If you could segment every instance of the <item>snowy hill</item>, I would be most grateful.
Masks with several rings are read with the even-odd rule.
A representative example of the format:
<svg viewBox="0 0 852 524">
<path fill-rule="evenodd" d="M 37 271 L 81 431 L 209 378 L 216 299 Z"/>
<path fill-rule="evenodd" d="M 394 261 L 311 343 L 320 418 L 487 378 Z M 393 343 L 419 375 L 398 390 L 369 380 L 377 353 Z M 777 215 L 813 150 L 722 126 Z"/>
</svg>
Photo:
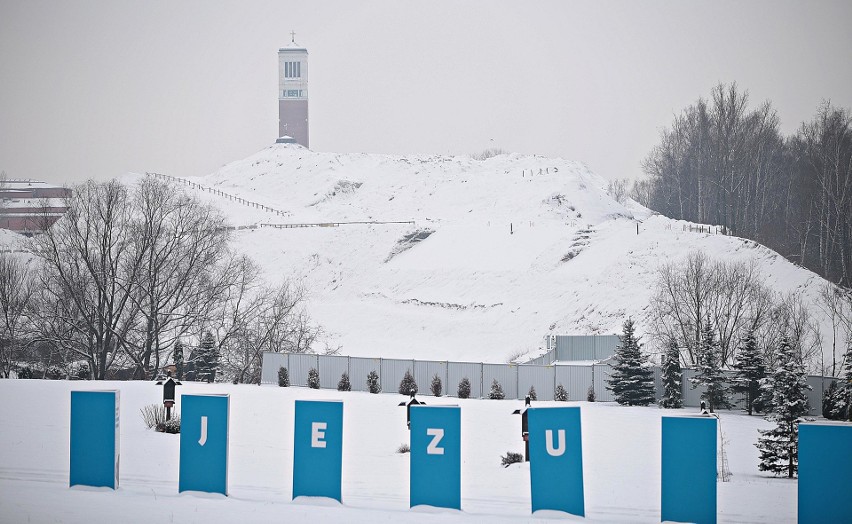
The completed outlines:
<svg viewBox="0 0 852 524">
<path fill-rule="evenodd" d="M 350 355 L 503 362 L 520 353 L 536 353 L 546 334 L 614 334 L 628 315 L 637 320 L 640 334 L 659 262 L 681 259 L 698 248 L 717 258 L 757 260 L 769 285 L 780 291 L 801 293 L 808 304 L 814 305 L 822 278 L 790 263 L 771 250 L 740 238 L 690 232 L 684 223 L 657 216 L 631 201 L 627 208 L 606 195 L 606 182 L 580 163 L 537 156 L 501 155 L 480 161 L 467 157 L 316 153 L 294 145 L 276 144 L 207 176 L 189 180 L 216 192 L 186 189 L 221 208 L 235 226 L 254 226 L 234 232 L 236 247 L 259 261 L 271 281 L 286 276 L 302 280 L 310 291 L 310 314 L 328 330 L 328 345 Z M 270 224 L 321 224 L 333 227 L 270 228 Z M 348 224 L 344 222 L 411 222 L 403 223 Z"/>
</svg>

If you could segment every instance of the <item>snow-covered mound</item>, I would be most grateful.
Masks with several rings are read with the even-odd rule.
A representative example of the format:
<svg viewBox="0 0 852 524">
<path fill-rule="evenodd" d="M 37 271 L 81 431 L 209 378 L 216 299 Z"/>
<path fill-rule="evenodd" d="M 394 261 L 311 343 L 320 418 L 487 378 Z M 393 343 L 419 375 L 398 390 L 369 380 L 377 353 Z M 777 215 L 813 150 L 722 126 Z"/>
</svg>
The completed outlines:
<svg viewBox="0 0 852 524">
<path fill-rule="evenodd" d="M 702 249 L 715 258 L 758 260 L 769 285 L 782 292 L 796 291 L 804 294 L 806 303 L 814 304 L 821 278 L 788 262 L 773 251 L 743 239 L 688 231 L 684 223 L 654 215 L 631 200 L 626 208 L 606 194 L 607 182 L 580 163 L 537 156 L 501 155 L 481 161 L 466 157 L 318 153 L 293 145 L 277 144 L 205 177 L 189 179 L 209 190 L 183 186 L 220 207 L 236 227 L 255 226 L 235 232 L 236 247 L 258 260 L 271 280 L 289 277 L 303 280 L 310 291 L 310 313 L 328 330 L 328 344 L 349 355 L 502 362 L 519 353 L 536 352 L 546 334 L 617 334 L 625 317 L 636 318 L 641 333 L 659 262 L 684 258 L 691 250 Z M 333 227 L 270 228 L 271 224 L 325 224 Z M 344 222 L 380 222 L 375 224 L 348 224 Z"/>
</svg>

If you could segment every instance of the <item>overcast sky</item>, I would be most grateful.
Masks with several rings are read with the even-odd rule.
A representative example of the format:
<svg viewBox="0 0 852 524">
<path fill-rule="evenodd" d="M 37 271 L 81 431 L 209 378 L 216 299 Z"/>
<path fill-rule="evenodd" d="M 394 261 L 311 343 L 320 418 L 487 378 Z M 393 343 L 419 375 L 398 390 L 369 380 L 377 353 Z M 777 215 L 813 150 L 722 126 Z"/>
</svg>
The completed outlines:
<svg viewBox="0 0 852 524">
<path fill-rule="evenodd" d="M 675 114 L 719 83 L 735 81 L 750 92 L 752 106 L 771 99 L 787 134 L 812 117 L 822 98 L 852 108 L 852 1 L 829 2 L 529 1 L 232 1 L 0 1 L 0 167 L 10 177 L 73 183 L 89 178 L 104 179 L 130 171 L 157 171 L 179 176 L 202 175 L 272 144 L 277 134 L 277 49 L 290 41 L 290 30 L 309 52 L 311 145 L 315 151 L 468 154 L 492 147 L 583 161 L 606 179 L 641 177 L 640 163 Z"/>
</svg>

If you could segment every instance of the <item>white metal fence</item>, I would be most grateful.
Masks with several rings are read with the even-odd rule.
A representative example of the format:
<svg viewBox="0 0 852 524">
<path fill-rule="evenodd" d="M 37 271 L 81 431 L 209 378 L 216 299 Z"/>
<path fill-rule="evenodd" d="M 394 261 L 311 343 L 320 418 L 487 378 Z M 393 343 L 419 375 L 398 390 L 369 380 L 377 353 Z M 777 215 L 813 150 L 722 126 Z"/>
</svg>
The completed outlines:
<svg viewBox="0 0 852 524">
<path fill-rule="evenodd" d="M 501 364 L 403 359 L 370 358 L 293 353 L 264 352 L 261 380 L 262 384 L 278 384 L 278 370 L 282 367 L 287 368 L 291 386 L 307 386 L 308 373 L 311 368 L 318 369 L 321 388 L 336 389 L 343 372 L 348 373 L 353 391 L 367 391 L 367 376 L 372 371 L 377 372 L 383 393 L 398 393 L 399 385 L 407 371 L 413 375 L 418 386 L 418 395 L 431 395 L 430 385 L 435 375 L 441 379 L 443 395 L 453 397 L 458 396 L 458 385 L 466 377 L 471 383 L 470 398 L 488 398 L 493 379 L 501 385 L 506 399 L 523 399 L 533 387 L 539 400 L 553 400 L 556 387 L 561 384 L 568 393 L 569 400 L 586 400 L 589 388 L 593 384 L 597 401 L 614 401 L 613 395 L 606 388 L 606 381 L 609 377 L 611 366 L 605 363 L 590 365 L 555 364 L 547 365 L 521 364 Z M 812 416 L 821 413 L 822 392 L 832 380 L 828 377 L 808 376 L 808 382 L 812 389 L 808 394 Z M 697 373 L 692 369 L 684 369 L 682 390 L 685 407 L 699 407 L 703 388 L 693 389 L 689 381 Z M 660 367 L 653 367 L 656 396 L 659 401 L 663 391 Z M 742 397 L 733 395 L 735 406 L 742 407 Z"/>
</svg>

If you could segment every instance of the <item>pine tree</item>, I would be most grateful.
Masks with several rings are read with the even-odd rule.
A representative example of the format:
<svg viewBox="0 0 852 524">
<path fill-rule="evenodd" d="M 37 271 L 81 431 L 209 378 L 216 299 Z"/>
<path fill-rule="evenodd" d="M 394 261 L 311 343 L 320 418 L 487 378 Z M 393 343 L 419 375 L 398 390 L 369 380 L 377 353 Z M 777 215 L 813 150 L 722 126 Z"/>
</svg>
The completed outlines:
<svg viewBox="0 0 852 524">
<path fill-rule="evenodd" d="M 418 387 L 414 378 L 410 371 L 411 370 L 406 370 L 403 378 L 399 386 L 398 392 L 403 395 L 417 394 Z"/>
<path fill-rule="evenodd" d="M 623 323 L 623 332 L 620 337 L 620 343 L 615 352 L 613 370 L 607 382 L 607 389 L 613 392 L 616 402 L 622 405 L 635 406 L 633 405 L 644 406 L 655 402 L 653 371 L 648 364 L 647 356 L 642 353 L 639 342 L 634 333 L 634 324 L 631 318 Z"/>
<path fill-rule="evenodd" d="M 278 371 L 278 385 L 281 387 L 289 387 L 290 385 L 288 368 L 281 366 Z"/>
<path fill-rule="evenodd" d="M 467 377 L 463 377 L 460 382 L 458 386 L 457 393 L 458 398 L 462 399 L 466 399 L 470 397 L 471 391 L 471 385 L 470 381 Z"/>
<path fill-rule="evenodd" d="M 852 341 L 850 341 L 848 348 L 844 355 L 844 364 L 842 374 L 843 381 L 838 390 L 835 402 L 840 413 L 840 419 L 852 421 Z"/>
<path fill-rule="evenodd" d="M 700 398 L 706 401 L 711 412 L 721 408 L 730 410 L 733 406 L 728 399 L 729 389 L 725 382 L 726 378 L 721 369 L 721 349 L 715 338 L 709 319 L 702 328 L 702 339 L 698 349 L 698 367 L 696 376 L 690 379 L 693 389 L 703 385 L 705 389 Z"/>
<path fill-rule="evenodd" d="M 537 401 L 537 395 L 535 389 L 533 385 L 531 385 L 528 392 L 527 396 L 529 396 L 531 401 Z"/>
<path fill-rule="evenodd" d="M 680 350 L 675 340 L 671 339 L 667 350 L 663 359 L 661 375 L 662 375 L 663 393 L 660 403 L 660 407 L 674 409 L 683 407 L 682 383 L 682 369 L 680 363 Z"/>
<path fill-rule="evenodd" d="M 337 391 L 351 391 L 351 385 L 348 373 L 343 372 L 337 386 Z"/>
<path fill-rule="evenodd" d="M 828 389 L 824 391 L 822 402 L 822 414 L 826 419 L 833 420 L 840 420 L 844 417 L 845 399 L 845 395 L 842 387 L 839 387 L 837 381 L 833 380 L 829 385 Z"/>
<path fill-rule="evenodd" d="M 776 423 L 776 427 L 769 430 L 758 430 L 761 435 L 757 444 L 760 454 L 759 470 L 772 472 L 776 475 L 786 474 L 790 479 L 796 475 L 798 467 L 798 430 L 799 418 L 808 413 L 809 409 L 806 391 L 810 389 L 804 369 L 799 357 L 785 334 L 781 338 L 778 367 L 770 377 L 762 382 L 762 386 L 771 392 L 771 412 L 764 418 Z"/>
<path fill-rule="evenodd" d="M 560 382 L 557 386 L 554 393 L 554 401 L 568 401 L 568 393 Z"/>
<path fill-rule="evenodd" d="M 587 391 L 587 401 L 590 402 L 595 402 L 596 400 L 596 393 L 594 387 L 594 385 L 590 385 Z"/>
<path fill-rule="evenodd" d="M 373 370 L 368 373 L 367 380 L 368 391 L 372 394 L 376 394 L 381 392 L 381 386 L 379 382 L 379 377 L 376 371 Z"/>
<path fill-rule="evenodd" d="M 179 338 L 175 344 L 173 355 L 173 360 L 175 365 L 176 373 L 176 380 L 180 381 L 183 379 L 184 363 L 184 348 L 183 344 Z"/>
<path fill-rule="evenodd" d="M 215 381 L 217 371 L 219 362 L 219 356 L 214 337 L 211 331 L 206 331 L 203 336 L 199 348 L 199 355 L 197 359 L 196 366 L 197 371 L 196 375 L 199 380 L 211 383 Z"/>
<path fill-rule="evenodd" d="M 505 398 L 505 395 L 501 386 L 497 379 L 493 379 L 489 395 L 489 399 L 496 399 L 501 400 Z"/>
<path fill-rule="evenodd" d="M 757 407 L 763 407 L 759 401 L 760 393 L 760 382 L 766 375 L 765 365 L 756 342 L 753 330 L 749 330 L 741 340 L 735 362 L 733 366 L 736 372 L 732 380 L 732 391 L 744 394 L 746 402 L 746 410 L 750 416 Z"/>
<path fill-rule="evenodd" d="M 308 373 L 307 384 L 309 388 L 314 389 L 320 389 L 320 379 L 318 370 L 315 368 L 310 368 Z"/>
<path fill-rule="evenodd" d="M 436 373 L 432 379 L 430 389 L 433 395 L 437 397 L 441 396 L 443 391 L 442 388 L 443 388 L 441 378 Z"/>
</svg>

